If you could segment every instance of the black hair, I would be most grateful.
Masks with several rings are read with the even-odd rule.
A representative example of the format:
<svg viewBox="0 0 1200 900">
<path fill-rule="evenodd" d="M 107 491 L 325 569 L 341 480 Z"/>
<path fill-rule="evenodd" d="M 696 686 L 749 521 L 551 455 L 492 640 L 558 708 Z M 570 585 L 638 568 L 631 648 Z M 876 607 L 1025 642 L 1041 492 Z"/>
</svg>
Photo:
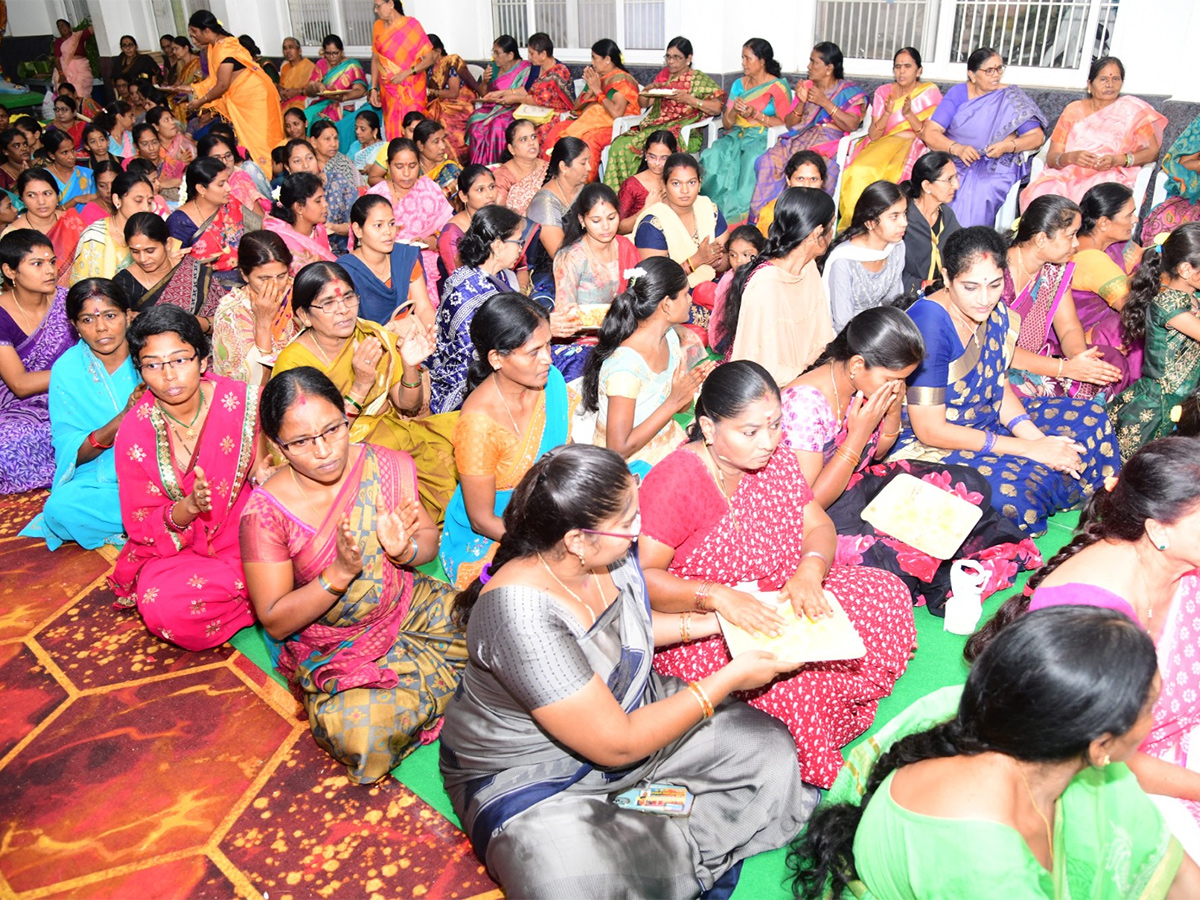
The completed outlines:
<svg viewBox="0 0 1200 900">
<path fill-rule="evenodd" d="M 979 71 L 988 60 L 999 55 L 1003 59 L 999 51 L 990 47 L 980 47 L 973 51 L 967 58 L 967 68 L 969 72 L 974 72 Z"/>
<path fill-rule="evenodd" d="M 743 48 L 750 50 L 752 54 L 764 63 L 765 71 L 773 77 L 779 78 L 783 75 L 780 63 L 775 59 L 773 48 L 769 41 L 761 38 L 752 38 L 743 43 Z"/>
<path fill-rule="evenodd" d="M 25 136 L 20 130 L 15 127 L 11 127 L 0 132 L 0 153 L 6 154 L 10 145 L 18 138 L 24 138 Z"/>
<path fill-rule="evenodd" d="M 900 54 L 903 53 L 909 55 L 913 61 L 917 69 L 921 69 L 923 65 L 921 53 L 915 48 L 910 46 L 900 47 L 893 56 L 893 64 L 895 64 Z"/>
<path fill-rule="evenodd" d="M 131 88 L 136 87 L 143 97 L 155 104 L 161 103 L 162 99 L 162 95 L 148 77 L 137 77 L 130 85 Z"/>
<path fill-rule="evenodd" d="M 796 187 L 785 189 L 776 202 L 775 215 L 764 249 L 748 263 L 737 270 L 727 293 L 722 315 L 717 328 L 720 339 L 715 349 L 720 353 L 725 354 L 735 338 L 742 300 L 749 278 L 758 267 L 768 261 L 785 257 L 818 228 L 825 228 L 827 234 L 833 223 L 836 207 L 831 197 L 821 189 Z"/>
<path fill-rule="evenodd" d="M 132 107 L 126 101 L 120 100 L 116 100 L 103 109 L 102 113 L 92 120 L 101 125 L 107 132 L 111 132 L 116 126 L 117 122 L 117 117 L 121 115 L 128 115 L 132 113 Z"/>
<path fill-rule="evenodd" d="M 924 341 L 921 333 L 907 313 L 894 307 L 882 306 L 865 310 L 857 314 L 827 346 L 809 368 L 814 369 L 831 362 L 848 362 L 855 356 L 860 356 L 867 368 L 881 368 L 896 371 L 920 364 L 924 355 Z"/>
<path fill-rule="evenodd" d="M 401 0 L 383 0 L 383 2 L 390 3 L 394 10 L 400 15 L 404 15 L 403 6 Z"/>
<path fill-rule="evenodd" d="M 130 310 L 129 298 L 123 289 L 111 279 L 103 278 L 86 278 L 72 285 L 65 299 L 65 311 L 72 323 L 78 319 L 86 302 L 97 297 L 102 297 L 123 312 Z"/>
<path fill-rule="evenodd" d="M 219 35 L 226 37 L 233 37 L 230 33 L 224 29 L 217 18 L 211 11 L 202 9 L 195 12 L 189 17 L 188 24 L 190 28 L 195 28 L 200 31 L 210 30 Z"/>
<path fill-rule="evenodd" d="M 153 186 L 149 180 L 145 176 L 124 170 L 113 182 L 111 192 L 113 197 L 123 197 L 137 185 L 140 184 L 144 185 L 148 190 L 153 191 Z"/>
<path fill-rule="evenodd" d="M 138 47 L 138 43 L 135 37 L 129 34 L 123 34 L 119 39 L 119 44 L 127 40 L 131 42 L 136 49 Z"/>
<path fill-rule="evenodd" d="M 741 414 L 752 403 L 769 396 L 779 401 L 780 391 L 771 374 L 759 363 L 749 360 L 738 360 L 716 367 L 705 380 L 695 404 L 694 411 L 695 419 L 688 431 L 689 443 L 704 439 L 699 418 L 705 417 L 717 423 Z"/>
<path fill-rule="evenodd" d="M 591 444 L 581 443 L 562 445 L 544 454 L 527 472 L 514 490 L 503 515 L 504 531 L 488 569 L 492 576 L 510 561 L 548 552 L 573 529 L 595 529 L 624 511 L 635 485 L 624 459 L 612 451 Z M 455 598 L 453 617 L 464 629 L 483 586 L 481 580 L 477 578 Z"/>
<path fill-rule="evenodd" d="M 157 165 L 151 161 L 143 158 L 134 157 L 126 165 L 125 171 L 141 175 L 145 177 L 153 186 L 153 179 L 159 175 L 159 170 Z"/>
<path fill-rule="evenodd" d="M 948 283 L 958 277 L 974 264 L 984 258 L 990 258 L 1002 272 L 1007 269 L 1007 250 L 1004 240 L 993 228 L 981 225 L 963 228 L 951 235 L 946 241 L 942 249 L 942 262 L 945 280 Z"/>
<path fill-rule="evenodd" d="M 22 228 L 9 231 L 0 239 L 0 267 L 6 266 L 15 272 L 21 263 L 38 247 L 48 248 L 53 252 L 54 248 L 49 238 L 41 232 L 31 228 Z"/>
<path fill-rule="evenodd" d="M 322 49 L 330 45 L 332 45 L 340 51 L 344 51 L 344 44 L 339 35 L 331 33 L 323 37 L 321 44 Z"/>
<path fill-rule="evenodd" d="M 30 183 L 35 182 L 42 182 L 53 188 L 57 196 L 59 189 L 56 181 L 49 171 L 41 167 L 32 167 L 22 172 L 18 177 L 15 186 L 15 191 L 18 197 L 22 196 Z"/>
<path fill-rule="evenodd" d="M 185 171 L 186 186 L 189 197 L 197 197 L 197 187 L 203 187 L 208 188 L 218 177 L 226 171 L 225 164 L 217 158 L 208 156 L 199 156 L 189 163 Z"/>
<path fill-rule="evenodd" d="M 424 113 L 418 110 L 411 110 L 404 115 L 402 122 L 402 130 L 406 130 L 413 123 L 426 119 L 427 117 Z"/>
<path fill-rule="evenodd" d="M 582 139 L 569 135 L 559 138 L 552 150 L 543 184 L 547 184 L 552 179 L 557 176 L 562 166 L 569 166 L 577 159 L 585 153 L 589 152 L 589 146 Z"/>
<path fill-rule="evenodd" d="M 685 57 L 690 57 L 694 56 L 693 46 L 690 40 L 682 36 L 676 36 L 669 41 L 666 46 L 666 50 L 677 49 Z"/>
<path fill-rule="evenodd" d="M 950 154 L 943 151 L 929 151 L 918 158 L 913 165 L 909 179 L 901 183 L 900 187 L 910 199 L 917 200 L 922 196 L 924 183 L 937 181 L 945 167 L 953 164 L 954 159 Z"/>
<path fill-rule="evenodd" d="M 616 42 L 609 38 L 601 38 L 590 47 L 592 53 L 601 58 L 606 58 L 611 61 L 616 69 L 625 70 L 626 68 L 621 51 Z"/>
<path fill-rule="evenodd" d="M 830 249 L 856 237 L 868 233 L 868 223 L 876 222 L 890 207 L 907 199 L 899 186 L 890 181 L 880 180 L 871 183 L 863 190 L 855 204 L 850 226 L 839 233 L 831 245 Z"/>
<path fill-rule="evenodd" d="M 147 237 L 156 242 L 165 245 L 169 238 L 169 233 L 163 219 L 154 212 L 138 212 L 128 218 L 124 227 L 124 237 L 127 245 L 134 236 L 141 235 Z"/>
<path fill-rule="evenodd" d="M 305 138 L 296 138 L 288 141 L 284 146 L 284 160 L 285 168 L 293 152 L 297 149 L 303 147 L 307 148 L 314 157 L 316 156 L 315 149 L 311 143 Z"/>
<path fill-rule="evenodd" d="M 648 167 L 645 154 L 649 147 L 654 144 L 660 144 L 667 147 L 669 156 L 678 152 L 678 144 L 674 134 L 670 130 L 660 129 L 651 133 L 643 144 L 642 159 L 637 172 L 645 171 Z"/>
<path fill-rule="evenodd" d="M 734 240 L 738 240 L 748 243 L 754 248 L 757 254 L 761 254 L 766 245 L 766 237 L 754 226 L 747 224 L 742 224 L 731 230 L 727 236 L 726 247 L 730 246 Z"/>
<path fill-rule="evenodd" d="M 238 41 L 241 46 L 249 52 L 251 56 L 256 58 L 261 56 L 261 51 L 251 36 L 247 34 L 238 35 Z"/>
<path fill-rule="evenodd" d="M 498 162 L 502 164 L 512 159 L 512 154 L 509 147 L 515 139 L 518 131 L 522 125 L 528 125 L 536 131 L 536 125 L 528 120 L 522 119 L 513 119 L 505 129 L 505 147 L 500 156 Z"/>
<path fill-rule="evenodd" d="M 178 35 L 173 38 L 173 42 L 178 46 L 184 48 L 190 52 L 194 52 L 189 38 L 182 35 Z"/>
<path fill-rule="evenodd" d="M 1044 233 L 1049 238 L 1053 238 L 1070 225 L 1082 213 L 1078 204 L 1066 197 L 1054 194 L 1045 194 L 1037 197 L 1031 201 L 1018 221 L 1018 226 L 1010 241 L 1010 247 L 1030 242 L 1039 233 Z"/>
<path fill-rule="evenodd" d="M 472 218 L 458 245 L 459 256 L 462 266 L 479 267 L 492 255 L 492 245 L 494 241 L 508 239 L 521 225 L 522 217 L 506 207 L 493 204 L 483 207 Z"/>
<path fill-rule="evenodd" d="M 425 35 L 433 49 L 445 55 L 446 51 L 444 44 L 439 35 L 431 33 Z"/>
<path fill-rule="evenodd" d="M 597 344 L 589 355 L 584 370 L 582 388 L 582 404 L 586 411 L 597 411 L 599 403 L 599 382 L 602 365 L 636 330 L 639 324 L 649 318 L 659 307 L 665 298 L 674 297 L 688 288 L 687 275 L 679 264 L 665 256 L 654 256 L 641 261 L 638 266 L 645 273 L 630 280 L 627 288 L 614 299 L 602 323 Z"/>
<path fill-rule="evenodd" d="M 305 132 L 307 132 L 308 124 L 307 116 L 301 110 L 295 107 L 290 107 L 284 112 L 283 117 L 286 118 L 291 115 L 301 121 L 304 125 Z"/>
<path fill-rule="evenodd" d="M 292 295 L 292 306 L 294 311 L 308 311 L 313 302 L 324 288 L 333 281 L 341 281 L 353 290 L 353 280 L 342 266 L 336 262 L 318 261 L 306 265 L 297 273 L 293 282 Z"/>
<path fill-rule="evenodd" d="M 1091 742 L 1106 735 L 1123 736 L 1131 730 L 1147 706 L 1157 667 L 1154 646 L 1149 636 L 1124 614 L 1111 609 L 1083 606 L 1059 606 L 1033 612 L 1003 631 L 978 659 L 968 675 L 956 715 L 948 721 L 900 739 L 873 763 L 861 804 L 838 804 L 822 808 L 810 818 L 803 837 L 793 842 L 787 862 L 794 872 L 793 895 L 811 900 L 825 896 L 839 896 L 856 875 L 853 841 L 864 811 L 884 779 L 895 770 L 924 760 L 999 753 L 1024 762 L 1043 763 L 1079 760 L 1091 765 L 1088 753 Z"/>
<path fill-rule="evenodd" d="M 1118 215 L 1123 207 L 1133 199 L 1133 192 L 1131 188 L 1117 181 L 1109 181 L 1094 185 L 1085 193 L 1079 204 L 1081 216 L 1080 236 L 1090 235 L 1101 218 L 1113 218 Z"/>
<path fill-rule="evenodd" d="M 78 106 L 74 98 L 60 95 L 55 98 L 55 103 L 61 103 L 73 112 L 77 112 Z"/>
<path fill-rule="evenodd" d="M 170 112 L 166 107 L 160 106 L 155 106 L 146 112 L 144 119 L 144 123 L 149 125 L 157 131 L 157 125 L 164 116 L 171 116 Z"/>
<path fill-rule="evenodd" d="M 376 207 L 386 207 L 390 214 L 392 210 L 391 203 L 383 195 L 367 193 L 357 199 L 351 207 L 349 224 L 356 225 L 361 229 L 365 226 L 370 210 Z"/>
<path fill-rule="evenodd" d="M 288 174 L 283 181 L 278 201 L 272 205 L 271 215 L 293 226 L 296 224 L 296 215 L 293 206 L 297 204 L 304 204 L 325 187 L 319 176 L 305 172 Z"/>
<path fill-rule="evenodd" d="M 99 162 L 88 145 L 88 140 L 93 133 L 103 135 L 107 151 L 108 131 L 94 121 L 85 126 L 81 133 L 80 140 L 80 146 L 86 150 L 94 173 Z M 7 132 L 0 132 L 0 148 L 3 148 L 3 135 Z M 108 158 L 102 161 L 109 162 L 115 157 L 110 153 Z"/>
<path fill-rule="evenodd" d="M 64 81 L 59 86 L 57 90 L 59 95 L 66 91 L 73 95 L 77 95 L 77 92 L 73 84 L 68 81 Z"/>
<path fill-rule="evenodd" d="M 279 262 L 290 268 L 293 260 L 292 254 L 285 241 L 276 233 L 265 230 L 247 231 L 238 243 L 238 270 L 244 277 L 256 268 L 274 262 Z"/>
<path fill-rule="evenodd" d="M 403 137 L 398 137 L 390 140 L 387 147 L 386 159 L 389 167 L 391 165 L 393 158 L 403 151 L 411 152 L 419 162 L 420 156 L 417 146 L 413 140 Z"/>
<path fill-rule="evenodd" d="M 155 128 L 147 122 L 143 121 L 142 123 L 135 124 L 131 131 L 131 136 L 135 146 L 139 143 L 141 135 L 148 133 L 152 134 L 157 140 L 157 132 Z"/>
<path fill-rule="evenodd" d="M 493 46 L 499 48 L 504 52 L 517 58 L 520 58 L 520 48 L 516 40 L 510 35 L 504 34 L 497 37 L 493 42 Z"/>
<path fill-rule="evenodd" d="M 470 393 L 495 371 L 488 357 L 493 350 L 505 357 L 526 343 L 541 324 L 549 321 L 547 311 L 540 303 L 518 292 L 502 292 L 489 297 L 479 308 L 472 319 L 469 328 L 473 350 L 467 374 L 466 393 Z"/>
<path fill-rule="evenodd" d="M 137 366 L 140 362 L 139 356 L 149 337 L 160 334 L 175 333 L 182 342 L 192 347 L 200 360 L 207 358 L 210 352 L 210 342 L 208 337 L 203 331 L 196 316 L 184 309 L 173 304 L 159 303 L 138 314 L 128 332 L 130 354 Z"/>
<path fill-rule="evenodd" d="M 356 114 L 355 118 L 356 122 L 361 120 L 367 124 L 375 133 L 377 138 L 381 136 L 381 124 L 379 116 L 374 110 L 368 109 L 364 109 Z"/>
<path fill-rule="evenodd" d="M 1126 70 L 1121 60 L 1114 56 L 1107 55 L 1094 59 L 1091 63 L 1087 77 L 1087 82 L 1089 83 L 1095 80 L 1103 69 L 1110 64 L 1114 64 L 1118 67 L 1121 79 L 1124 80 L 1126 76 Z"/>
<path fill-rule="evenodd" d="M 586 217 L 598 204 L 607 203 L 615 210 L 619 209 L 616 193 L 608 186 L 600 182 L 593 182 L 585 185 L 563 217 L 563 238 L 558 253 L 562 252 L 582 239 L 586 232 L 586 227 L 580 220 Z"/>
<path fill-rule="evenodd" d="M 1157 250 L 1153 247 L 1145 252 L 1130 281 L 1130 289 L 1121 312 L 1121 329 L 1126 342 L 1140 342 L 1145 338 L 1151 305 L 1154 299 L 1164 288 L 1164 276 L 1169 278 L 1178 274 L 1181 266 L 1186 263 L 1200 271 L 1200 222 L 1188 222 L 1174 230 Z"/>
<path fill-rule="evenodd" d="M 213 149 L 219 145 L 223 146 L 233 154 L 235 163 L 242 161 L 238 150 L 235 137 L 228 134 L 217 132 L 214 125 L 206 136 L 199 141 L 197 147 L 197 157 L 207 157 L 211 155 Z"/>
<path fill-rule="evenodd" d="M 122 172 L 121 166 L 117 163 L 110 159 L 106 159 L 95 162 L 91 167 L 94 179 L 98 180 L 100 176 L 104 174 L 113 173 L 119 176 Z"/>
<path fill-rule="evenodd" d="M 416 126 L 413 133 L 413 143 L 417 145 L 419 150 L 421 145 L 428 143 L 431 138 L 439 132 L 445 131 L 445 125 L 437 120 L 429 119 L 425 119 Z"/>
<path fill-rule="evenodd" d="M 344 412 L 344 401 L 342 395 L 325 373 L 313 366 L 300 366 L 280 373 L 271 378 L 263 389 L 259 403 L 260 425 L 262 432 L 270 439 L 277 442 L 284 417 L 301 396 L 324 399 L 340 412 Z"/>
<path fill-rule="evenodd" d="M 529 36 L 526 42 L 526 46 L 533 51 L 541 53 L 545 53 L 552 56 L 554 52 L 554 43 L 548 34 L 544 32 L 535 32 Z"/>
<path fill-rule="evenodd" d="M 43 136 L 42 143 L 43 148 L 48 154 L 52 154 L 58 151 L 65 144 L 69 144 L 73 149 L 75 145 L 69 134 L 58 129 L 48 129 Z"/>
<path fill-rule="evenodd" d="M 457 179 L 458 190 L 465 203 L 465 197 L 477 180 L 485 176 L 494 177 L 491 170 L 486 166 L 476 163 L 470 163 L 464 166 Z"/>
<path fill-rule="evenodd" d="M 844 78 L 844 57 L 839 45 L 829 41 L 822 41 L 813 46 L 813 51 L 820 57 L 824 63 L 833 67 L 833 78 L 838 79 Z"/>
<path fill-rule="evenodd" d="M 322 117 L 318 117 L 311 125 L 308 133 L 310 138 L 314 138 L 318 137 L 326 131 L 332 129 L 337 132 L 337 126 L 332 122 L 326 118 Z"/>
<path fill-rule="evenodd" d="M 825 159 L 814 151 L 808 150 L 802 150 L 793 154 L 788 160 L 784 170 L 785 181 L 789 180 L 804 164 L 814 165 L 823 183 L 826 178 L 828 169 Z"/>
<path fill-rule="evenodd" d="M 677 152 L 670 155 L 664 165 L 662 176 L 663 182 L 665 184 L 674 170 L 682 168 L 689 168 L 696 172 L 698 177 L 703 177 L 702 168 L 697 158 L 689 153 L 681 152 Z"/>
</svg>

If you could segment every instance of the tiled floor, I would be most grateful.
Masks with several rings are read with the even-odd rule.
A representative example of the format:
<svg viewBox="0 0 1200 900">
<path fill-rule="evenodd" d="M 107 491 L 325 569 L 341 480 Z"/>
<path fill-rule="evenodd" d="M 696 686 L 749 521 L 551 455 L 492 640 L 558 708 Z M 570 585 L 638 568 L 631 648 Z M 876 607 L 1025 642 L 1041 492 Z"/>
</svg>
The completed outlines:
<svg viewBox="0 0 1200 900">
<path fill-rule="evenodd" d="M 231 645 L 194 655 L 160 642 L 143 629 L 135 613 L 114 610 L 106 579 L 111 560 L 68 544 L 51 555 L 40 543 L 15 536 L 41 504 L 36 494 L 0 499 L 0 685 L 0 898 L 246 898 L 280 900 L 288 898 L 499 897 L 499 891 L 476 860 L 461 832 L 404 786 L 390 778 L 370 788 L 349 783 L 341 767 L 315 746 L 293 698 Z"/>
</svg>

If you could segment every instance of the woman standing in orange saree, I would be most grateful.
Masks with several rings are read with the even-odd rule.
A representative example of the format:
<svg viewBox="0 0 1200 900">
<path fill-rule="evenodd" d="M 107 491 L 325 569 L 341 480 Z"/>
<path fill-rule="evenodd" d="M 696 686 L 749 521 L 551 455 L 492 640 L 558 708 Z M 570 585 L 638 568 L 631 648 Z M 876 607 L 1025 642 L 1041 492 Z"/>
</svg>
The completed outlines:
<svg viewBox="0 0 1200 900">
<path fill-rule="evenodd" d="M 230 123 L 256 163 L 266 171 L 271 171 L 271 151 L 284 141 L 282 115 L 275 85 L 246 49 L 224 29 L 210 11 L 200 9 L 189 19 L 189 35 L 199 47 L 206 48 L 209 75 L 192 86 L 193 99 L 188 103 L 188 114 L 193 114 L 203 107 L 208 107 Z"/>
<path fill-rule="evenodd" d="M 403 136 L 403 117 L 410 111 L 426 112 L 426 71 L 437 61 L 432 45 L 418 20 L 404 15 L 401 0 L 374 0 L 374 9 L 378 19 L 372 30 L 371 90 L 367 98 L 371 106 L 382 108 L 384 133 L 388 140 Z"/>
<path fill-rule="evenodd" d="M 613 121 L 631 110 L 638 110 L 639 84 L 625 69 L 620 49 L 611 39 L 604 38 L 595 43 L 591 50 L 592 65 L 585 69 L 583 75 L 586 86 L 578 98 L 573 118 L 552 126 L 542 141 L 543 153 L 548 159 L 557 140 L 564 135 L 577 137 L 585 141 L 590 149 L 591 168 L 588 181 L 596 180 L 602 150 L 611 142 Z"/>
</svg>

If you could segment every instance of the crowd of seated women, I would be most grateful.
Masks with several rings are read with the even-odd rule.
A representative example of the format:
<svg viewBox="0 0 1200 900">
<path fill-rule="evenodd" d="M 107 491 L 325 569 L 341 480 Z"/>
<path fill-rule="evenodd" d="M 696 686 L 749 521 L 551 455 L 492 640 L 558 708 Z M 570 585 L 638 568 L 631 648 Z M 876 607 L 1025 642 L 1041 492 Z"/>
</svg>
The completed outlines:
<svg viewBox="0 0 1200 900">
<path fill-rule="evenodd" d="M 611 39 L 595 43 L 578 98 L 548 35 L 498 38 L 481 79 L 391 0 L 378 3 L 383 29 L 408 29 L 429 47 L 404 71 L 377 44 L 369 72 L 330 34 L 314 66 L 289 37 L 274 93 L 261 94 L 261 60 L 202 11 L 190 33 L 220 75 L 207 89 L 185 46 L 159 88 L 122 70 L 126 94 L 84 126 L 66 84 L 49 125 L 0 130 L 0 493 L 51 489 L 27 536 L 121 549 L 110 580 L 118 602 L 159 638 L 189 650 L 210 649 L 257 622 L 322 746 L 360 784 L 380 780 L 419 745 L 439 740 L 445 787 L 477 854 L 512 897 L 728 895 L 745 857 L 792 843 L 798 897 L 863 885 L 876 897 L 956 896 L 1026 884 L 1029 896 L 1056 896 L 1054 882 L 1157 887 L 1156 897 L 1197 885 L 1200 824 L 1188 739 L 1200 722 L 1188 650 L 1200 627 L 1194 530 L 1200 461 L 1186 430 L 1200 428 L 1200 226 L 1176 194 L 1161 215 L 1179 226 L 1142 248 L 1132 187 L 1137 167 L 1157 159 L 1165 119 L 1121 90 L 1122 63 L 1105 57 L 1051 132 L 1042 174 L 1028 178 L 1049 122 L 988 47 L 969 55 L 966 81 L 943 92 L 922 78 L 920 53 L 905 47 L 873 99 L 846 77 L 837 45 L 816 44 L 804 79 L 789 85 L 763 38 L 743 45 L 743 75 L 727 94 L 693 65 L 690 41 L 675 37 L 654 80 L 639 87 Z M 845 770 L 841 749 L 865 732 L 916 650 L 913 606 L 944 616 L 956 559 L 981 570 L 984 599 L 1043 563 L 1034 542 L 1054 513 L 1084 507 L 1082 530 L 973 641 L 967 687 L 925 698 Z M 864 510 L 902 475 L 918 479 L 977 507 L 973 524 L 950 559 L 932 556 L 864 520 Z M 759 650 L 731 657 L 719 622 L 774 636 L 786 619 L 760 592 L 812 622 L 844 614 L 864 643 L 861 657 L 798 665 Z M 652 781 L 688 789 L 695 801 L 687 818 L 651 816 L 609 798 Z M 986 872 L 944 866 L 944 846 L 990 846 Z M 1020 222 L 1004 237 L 992 228 L 1000 203 L 1025 179 Z M 264 96 L 281 123 L 277 135 L 245 118 Z M 701 152 L 697 123 L 720 116 L 724 134 Z M 841 171 L 836 148 L 871 117 Z M 645 117 L 614 139 L 614 121 L 639 109 Z"/>
</svg>

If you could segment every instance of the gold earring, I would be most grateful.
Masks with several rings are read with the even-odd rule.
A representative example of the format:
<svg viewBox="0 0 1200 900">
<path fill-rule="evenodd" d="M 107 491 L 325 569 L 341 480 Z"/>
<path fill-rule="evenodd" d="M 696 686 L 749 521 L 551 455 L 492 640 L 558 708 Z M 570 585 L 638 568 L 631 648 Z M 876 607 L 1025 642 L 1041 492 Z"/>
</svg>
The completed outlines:
<svg viewBox="0 0 1200 900">
<path fill-rule="evenodd" d="M 1106 767 L 1111 763 L 1111 758 L 1109 754 L 1105 753 L 1101 758 L 1099 762 L 1099 765 L 1101 768 Z"/>
</svg>

